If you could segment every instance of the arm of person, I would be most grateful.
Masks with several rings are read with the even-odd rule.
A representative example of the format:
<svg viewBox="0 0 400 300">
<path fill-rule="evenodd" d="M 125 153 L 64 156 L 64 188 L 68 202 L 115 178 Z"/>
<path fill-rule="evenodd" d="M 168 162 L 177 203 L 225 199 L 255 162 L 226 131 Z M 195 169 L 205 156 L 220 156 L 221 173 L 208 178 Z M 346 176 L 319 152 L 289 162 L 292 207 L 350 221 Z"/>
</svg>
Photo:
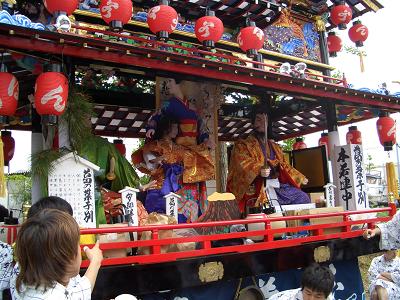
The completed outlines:
<svg viewBox="0 0 400 300">
<path fill-rule="evenodd" d="M 89 281 L 91 285 L 91 290 L 93 291 L 98 273 L 99 270 L 101 265 L 101 261 L 103 260 L 103 255 L 101 250 L 99 247 L 99 241 L 97 241 L 95 245 L 92 249 L 86 248 L 84 248 L 85 252 L 87 256 L 90 261 L 90 263 L 87 270 L 84 275 Z"/>
<path fill-rule="evenodd" d="M 377 264 L 377 260 L 378 262 L 379 257 L 373 259 L 368 270 L 368 278 L 370 283 L 374 282 L 377 278 L 379 274 Z"/>
<path fill-rule="evenodd" d="M 400 248 L 400 214 L 398 211 L 389 222 L 378 224 L 377 223 L 377 227 L 373 229 L 368 229 L 363 232 L 363 237 L 368 240 L 376 236 L 380 236 L 380 249 L 396 249 Z"/>
<path fill-rule="evenodd" d="M 377 227 L 373 229 L 368 229 L 363 232 L 363 237 L 368 240 L 369 239 L 370 239 L 381 234 L 381 231 L 379 227 Z"/>
<path fill-rule="evenodd" d="M 392 278 L 391 273 L 387 272 L 383 272 L 379 275 L 383 278 L 382 279 L 392 282 L 394 282 Z"/>
</svg>

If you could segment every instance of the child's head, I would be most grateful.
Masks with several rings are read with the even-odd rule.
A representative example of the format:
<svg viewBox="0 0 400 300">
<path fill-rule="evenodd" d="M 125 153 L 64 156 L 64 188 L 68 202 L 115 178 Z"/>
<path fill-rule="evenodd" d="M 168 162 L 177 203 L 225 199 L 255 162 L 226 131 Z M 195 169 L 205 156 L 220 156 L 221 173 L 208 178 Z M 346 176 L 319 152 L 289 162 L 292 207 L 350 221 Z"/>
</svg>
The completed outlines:
<svg viewBox="0 0 400 300">
<path fill-rule="evenodd" d="M 384 255 L 384 259 L 387 261 L 391 261 L 392 260 L 396 257 L 397 253 L 397 250 L 389 250 L 385 251 Z"/>
<path fill-rule="evenodd" d="M 301 282 L 301 287 L 303 295 L 303 300 L 316 299 L 326 299 L 332 291 L 334 286 L 334 277 L 332 273 L 328 267 L 317 265 L 319 264 L 312 264 L 303 271 Z"/>
<path fill-rule="evenodd" d="M 35 214 L 24 223 L 22 225 L 17 238 L 16 247 L 16 255 L 18 258 L 20 273 L 17 278 L 16 286 L 19 291 L 23 283 L 26 286 L 40 287 L 46 289 L 52 287 L 55 282 L 66 285 L 70 279 L 78 274 L 81 262 L 81 256 L 79 244 L 80 233 L 78 225 L 71 215 L 65 212 L 55 209 L 45 209 Z"/>
<path fill-rule="evenodd" d="M 55 196 L 48 196 L 50 197 L 46 197 L 42 198 L 30 207 L 27 217 L 29 218 L 46 208 L 57 209 L 65 212 L 71 215 L 73 215 L 73 211 L 71 205 L 65 200 L 59 197 Z"/>
</svg>

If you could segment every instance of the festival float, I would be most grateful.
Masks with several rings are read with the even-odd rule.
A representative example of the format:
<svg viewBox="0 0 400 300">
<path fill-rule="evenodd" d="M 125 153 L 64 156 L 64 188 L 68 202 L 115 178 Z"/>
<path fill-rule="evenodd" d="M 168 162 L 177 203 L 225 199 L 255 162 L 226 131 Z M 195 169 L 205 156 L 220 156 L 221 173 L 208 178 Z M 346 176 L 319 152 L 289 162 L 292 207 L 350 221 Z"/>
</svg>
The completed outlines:
<svg viewBox="0 0 400 300">
<path fill-rule="evenodd" d="M 220 299 L 265 299 L 277 292 L 299 286 L 300 269 L 314 262 L 328 264 L 335 276 L 334 297 L 342 299 L 362 298 L 363 290 L 357 257 L 379 251 L 378 240 L 365 241 L 361 236 L 363 230 L 390 219 L 397 212 L 393 200 L 399 199 L 393 164 L 388 164 L 390 202 L 388 207 L 370 209 L 366 195 L 362 140 L 357 127 L 351 127 L 345 142 L 339 140 L 338 127 L 377 117 L 377 129 L 383 148 L 388 151 L 395 145 L 395 123 L 389 114 L 400 111 L 398 95 L 350 88 L 345 78 L 332 78 L 329 56 L 340 55 L 342 43 L 334 30 L 347 30 L 356 47 L 361 47 L 368 36 L 368 28 L 360 22 L 363 14 L 376 12 L 384 7 L 376 0 L 328 1 L 286 0 L 268 1 L 201 1 L 93 0 L 61 2 L 47 0 L 45 6 L 49 24 L 38 23 L 19 12 L 14 1 L 1 1 L 3 9 L 0 13 L 0 41 L 2 56 L 0 121 L 6 130 L 30 130 L 32 134 L 32 202 L 44 195 L 57 195 L 69 201 L 73 208 L 75 218 L 82 228 L 82 246 L 93 244 L 97 234 L 105 257 L 93 293 L 93 299 L 112 299 L 121 294 L 131 294 L 143 299 L 199 299 L 208 295 Z M 268 193 L 275 188 L 268 178 L 262 185 L 266 198 L 256 202 L 258 210 L 240 211 L 235 195 L 226 191 L 228 164 L 235 150 L 229 145 L 253 135 L 251 115 L 256 105 L 269 115 L 264 128 L 265 140 L 272 139 L 277 142 L 292 138 L 299 138 L 292 151 L 275 152 L 285 158 L 287 168 L 295 168 L 307 177 L 301 190 L 312 198 L 310 203 L 282 205 Z M 125 147 L 121 138 L 146 138 L 146 143 L 127 160 Z M 301 136 L 324 130 L 317 148 L 304 144 Z M 149 173 L 159 186 L 140 186 L 137 170 Z M 9 227 L 8 242 L 13 242 L 17 227 Z M 111 144 L 101 136 L 117 138 Z M 3 143 L 7 140 L 8 131 L 2 131 Z M 173 123 L 177 125 L 175 136 L 171 135 Z M 169 124 L 162 127 L 166 114 Z M 160 127 L 161 140 L 155 138 Z M 83 260 L 82 269 L 88 266 L 88 261 Z"/>
</svg>

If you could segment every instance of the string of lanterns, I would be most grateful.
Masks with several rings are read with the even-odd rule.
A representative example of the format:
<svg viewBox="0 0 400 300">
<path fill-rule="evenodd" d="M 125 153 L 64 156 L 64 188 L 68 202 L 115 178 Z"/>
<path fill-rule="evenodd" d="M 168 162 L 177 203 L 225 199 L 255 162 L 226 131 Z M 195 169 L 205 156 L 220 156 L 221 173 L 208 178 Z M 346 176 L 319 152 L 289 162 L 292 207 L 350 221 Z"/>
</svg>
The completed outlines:
<svg viewBox="0 0 400 300">
<path fill-rule="evenodd" d="M 338 27 L 339 30 L 343 30 L 347 28 L 347 24 L 352 20 L 352 10 L 349 6 L 345 4 L 345 1 L 341 1 L 333 7 L 330 13 L 330 19 L 332 24 Z M 353 22 L 353 26 L 349 29 L 348 34 L 351 41 L 355 43 L 356 47 L 362 47 L 364 42 L 368 37 L 368 28 L 364 25 L 358 20 Z M 340 52 L 342 48 L 342 42 L 341 38 L 337 36 L 334 32 L 329 32 L 327 39 L 329 56 L 335 57 L 337 52 Z"/>
</svg>

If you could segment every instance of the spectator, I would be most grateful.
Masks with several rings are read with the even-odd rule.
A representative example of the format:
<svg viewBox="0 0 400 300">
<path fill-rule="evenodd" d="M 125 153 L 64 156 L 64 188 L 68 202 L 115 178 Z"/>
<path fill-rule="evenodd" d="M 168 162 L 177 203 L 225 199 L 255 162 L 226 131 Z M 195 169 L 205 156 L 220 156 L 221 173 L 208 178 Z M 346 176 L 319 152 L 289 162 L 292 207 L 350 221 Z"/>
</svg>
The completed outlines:
<svg viewBox="0 0 400 300">
<path fill-rule="evenodd" d="M 21 299 L 16 290 L 16 279 L 19 273 L 19 265 L 14 260 L 14 250 L 12 246 L 2 242 L 0 242 L 0 292 L 10 289 L 12 299 L 17 300 Z M 28 219 L 40 211 L 46 208 L 50 208 L 57 209 L 72 215 L 73 211 L 69 203 L 63 199 L 55 196 L 51 196 L 42 198 L 31 207 L 28 212 Z M 78 275 L 74 278 L 72 278 L 67 288 L 72 296 L 76 295 L 80 295 L 82 300 L 87 300 L 91 299 L 91 293 L 92 287 L 88 281 Z"/>
<path fill-rule="evenodd" d="M 396 250 L 388 250 L 382 255 L 374 258 L 371 263 L 368 273 L 370 283 L 369 290 L 371 296 L 371 300 L 384 300 L 398 299 L 400 295 L 400 261 L 396 254 Z"/>
<path fill-rule="evenodd" d="M 380 236 L 380 249 L 400 249 L 400 212 L 397 212 L 390 221 L 385 223 L 377 224 L 377 227 L 373 229 L 368 229 L 364 231 L 363 236 L 367 240 L 372 238 L 376 236 Z"/>
<path fill-rule="evenodd" d="M 56 209 L 45 209 L 33 215 L 33 216 L 23 223 L 19 232 L 16 244 L 16 256 L 18 260 L 20 270 L 16 282 L 17 291 L 24 300 L 33 299 L 82 299 L 82 295 L 72 293 L 68 288 L 71 280 L 79 276 L 80 266 L 82 261 L 79 241 L 80 239 L 80 230 L 78 225 L 72 216 L 66 213 Z M 93 289 L 101 263 L 103 258 L 98 241 L 92 249 L 86 248 L 85 252 L 90 262 L 89 266 L 82 280 L 88 281 L 92 289 Z"/>
<path fill-rule="evenodd" d="M 301 280 L 301 287 L 297 289 L 288 290 L 276 294 L 269 298 L 271 300 L 314 300 L 333 299 L 333 296 L 331 295 L 334 285 L 334 277 L 332 273 L 328 267 L 317 265 L 319 264 L 313 264 L 304 270 Z"/>
</svg>

